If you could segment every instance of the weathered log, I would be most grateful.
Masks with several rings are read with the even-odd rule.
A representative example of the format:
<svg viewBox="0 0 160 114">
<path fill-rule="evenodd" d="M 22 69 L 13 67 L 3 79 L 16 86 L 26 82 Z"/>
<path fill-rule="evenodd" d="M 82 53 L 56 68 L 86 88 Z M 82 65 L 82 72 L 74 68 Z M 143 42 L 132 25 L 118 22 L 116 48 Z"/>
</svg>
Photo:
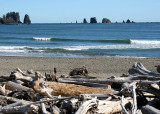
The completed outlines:
<svg viewBox="0 0 160 114">
<path fill-rule="evenodd" d="M 123 104 L 124 96 L 122 96 L 121 99 L 121 106 L 125 114 L 129 114 Z"/>
<path fill-rule="evenodd" d="M 160 76 L 160 75 L 150 71 L 145 68 L 142 63 L 137 63 L 137 62 L 131 67 L 133 68 L 130 68 L 128 72 L 130 73 L 128 74 L 135 75 L 147 75 L 156 76 Z"/>
<path fill-rule="evenodd" d="M 53 90 L 52 95 L 56 95 L 57 97 L 57 95 L 68 96 L 74 96 L 80 94 L 96 94 L 98 93 L 105 94 L 103 93 L 108 94 L 114 94 L 119 92 L 117 92 L 112 90 L 108 90 L 96 88 L 93 88 L 79 85 L 69 84 L 62 83 L 56 82 L 47 82 L 49 88 L 51 88 Z"/>
<path fill-rule="evenodd" d="M 108 94 L 81 94 L 78 96 L 82 96 L 80 97 L 85 96 L 89 96 L 93 98 L 97 97 L 97 99 L 104 100 L 108 98 L 109 97 L 111 96 Z"/>
<path fill-rule="evenodd" d="M 147 106 L 143 106 L 141 109 L 142 113 L 145 114 L 159 114 L 160 112 L 160 110 L 157 109 L 149 105 L 145 105 Z"/>
<path fill-rule="evenodd" d="M 81 85 L 84 85 L 89 86 L 87 85 L 94 87 L 94 82 L 95 84 L 95 85 L 97 88 L 100 87 L 102 88 L 103 86 L 104 88 L 103 84 L 108 84 L 112 86 L 112 88 L 116 88 L 118 87 L 118 89 L 120 89 L 122 85 L 122 84 L 128 82 L 126 83 L 136 82 L 141 85 L 145 85 L 145 86 L 149 84 L 158 83 L 156 84 L 160 83 L 160 80 L 158 79 L 155 78 L 157 77 L 143 76 L 130 76 L 128 77 L 113 77 L 106 79 L 91 79 L 75 78 L 60 78 L 59 77 L 58 82 L 69 83 Z M 118 86 L 114 86 L 117 85 L 118 85 Z"/>
<path fill-rule="evenodd" d="M 26 105 L 22 106 L 10 107 L 4 107 L 0 108 L 0 113 L 22 113 L 33 112 L 37 112 L 38 110 L 37 106 L 31 105 L 27 106 Z"/>
<path fill-rule="evenodd" d="M 98 106 L 98 110 L 97 113 L 110 114 L 115 113 L 122 112 L 123 108 L 122 110 L 121 104 L 121 101 L 106 101 L 102 100 L 104 101 L 99 100 Z M 128 103 L 131 103 L 132 105 L 132 99 L 130 98 L 125 98 L 123 101 L 123 106 L 127 106 Z"/>
<path fill-rule="evenodd" d="M 50 88 L 48 86 L 43 80 L 39 80 L 39 78 L 36 82 L 35 80 L 33 84 L 33 89 L 38 93 L 44 96 L 47 96 L 49 98 L 53 98 L 53 95 L 52 97 L 51 92 L 54 91 Z"/>
<path fill-rule="evenodd" d="M 136 89 L 135 91 L 136 87 L 134 84 L 131 86 L 132 90 L 133 101 L 132 110 L 132 114 L 136 114 L 137 108 L 137 102 Z"/>
<path fill-rule="evenodd" d="M 6 95 L 5 85 L 1 86 L 0 87 L 0 94 L 5 95 Z"/>
<path fill-rule="evenodd" d="M 4 79 L 8 81 L 13 80 L 9 77 L 11 76 L 0 76 L 0 78 Z"/>
<path fill-rule="evenodd" d="M 19 72 L 13 72 L 15 73 L 11 73 L 10 77 L 12 78 L 10 79 L 25 81 L 23 82 L 29 81 L 29 82 L 33 80 L 31 77 L 24 76 Z"/>
<path fill-rule="evenodd" d="M 61 110 L 60 112 L 59 108 L 55 105 L 52 106 L 52 112 L 53 110 L 52 114 L 60 114 Z"/>
<path fill-rule="evenodd" d="M 5 88 L 9 90 L 13 90 L 11 91 L 16 90 L 30 91 L 34 92 L 35 91 L 31 88 L 26 87 L 22 85 L 12 82 L 13 81 L 9 81 L 6 83 L 6 87 Z"/>
<path fill-rule="evenodd" d="M 13 102 L 17 102 L 21 101 L 26 104 L 30 103 L 30 101 L 23 100 L 11 97 L 4 96 L 0 95 L 0 99 L 3 100 L 5 100 Z"/>
<path fill-rule="evenodd" d="M 46 107 L 45 109 L 45 104 L 43 103 L 41 103 L 41 107 L 42 111 L 43 114 L 47 114 Z M 40 101 L 42 101 L 41 99 Z"/>
<path fill-rule="evenodd" d="M 19 106 L 21 106 L 25 104 L 24 101 L 19 101 L 8 105 L 2 108 L 12 107 Z"/>
<path fill-rule="evenodd" d="M 97 98 L 96 97 L 92 99 L 84 102 L 79 108 L 75 114 L 86 114 L 89 109 L 93 107 L 93 106 L 97 104 Z"/>
<path fill-rule="evenodd" d="M 69 74 L 69 76 L 79 75 L 88 76 L 88 69 L 87 71 L 86 67 L 82 66 L 84 67 L 78 68 L 74 68 Z"/>
<path fill-rule="evenodd" d="M 157 72 L 160 73 L 160 65 L 158 65 L 154 67 L 157 67 Z"/>
</svg>

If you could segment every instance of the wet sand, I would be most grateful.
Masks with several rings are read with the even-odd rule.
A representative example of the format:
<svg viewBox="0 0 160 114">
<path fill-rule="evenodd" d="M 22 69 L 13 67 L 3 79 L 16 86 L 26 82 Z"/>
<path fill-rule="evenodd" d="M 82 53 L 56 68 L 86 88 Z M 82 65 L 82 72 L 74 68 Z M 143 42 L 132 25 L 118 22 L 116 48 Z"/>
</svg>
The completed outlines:
<svg viewBox="0 0 160 114">
<path fill-rule="evenodd" d="M 46 72 L 50 72 L 50 69 L 52 72 L 55 66 L 57 69 L 58 76 L 62 75 L 60 74 L 64 74 L 68 75 L 71 70 L 71 69 L 80 67 L 84 66 L 88 69 L 89 73 L 89 76 L 93 76 L 99 78 L 106 78 L 112 76 L 120 76 L 123 74 L 128 74 L 129 67 L 130 69 L 134 63 L 135 62 L 140 62 L 149 70 L 153 72 L 157 73 L 156 68 L 153 66 L 158 65 L 160 65 L 160 58 L 124 58 L 120 59 L 110 58 L 67 58 L 47 57 L 18 57 L 4 56 L 0 56 L 0 76 L 9 76 L 11 72 L 12 71 L 17 67 L 24 71 L 31 69 L 32 69 L 35 71 L 39 71 L 43 74 Z"/>
</svg>

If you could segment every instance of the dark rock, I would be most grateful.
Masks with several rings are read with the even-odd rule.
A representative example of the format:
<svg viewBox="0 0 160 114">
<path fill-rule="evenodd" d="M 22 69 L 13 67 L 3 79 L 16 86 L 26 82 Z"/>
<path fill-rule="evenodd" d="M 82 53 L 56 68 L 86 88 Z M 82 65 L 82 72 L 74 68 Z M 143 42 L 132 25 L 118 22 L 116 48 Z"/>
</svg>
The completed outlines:
<svg viewBox="0 0 160 114">
<path fill-rule="evenodd" d="M 109 19 L 105 18 L 103 18 L 102 21 L 102 23 L 111 23 L 111 21 Z"/>
<path fill-rule="evenodd" d="M 86 19 L 87 18 L 84 18 L 83 23 L 88 23 Z"/>
<path fill-rule="evenodd" d="M 31 24 L 31 22 L 30 17 L 26 14 L 24 18 L 24 24 Z"/>
<path fill-rule="evenodd" d="M 0 18 L 0 24 L 5 24 L 6 22 L 6 20 L 2 18 Z"/>
<path fill-rule="evenodd" d="M 124 19 L 123 22 L 124 23 L 125 23 Z"/>
<path fill-rule="evenodd" d="M 125 22 L 127 23 L 131 23 L 131 21 L 129 19 Z"/>
<path fill-rule="evenodd" d="M 96 17 L 92 17 L 90 20 L 90 23 L 97 23 L 97 21 Z"/>
<path fill-rule="evenodd" d="M 132 23 L 135 23 L 133 20 Z"/>
</svg>

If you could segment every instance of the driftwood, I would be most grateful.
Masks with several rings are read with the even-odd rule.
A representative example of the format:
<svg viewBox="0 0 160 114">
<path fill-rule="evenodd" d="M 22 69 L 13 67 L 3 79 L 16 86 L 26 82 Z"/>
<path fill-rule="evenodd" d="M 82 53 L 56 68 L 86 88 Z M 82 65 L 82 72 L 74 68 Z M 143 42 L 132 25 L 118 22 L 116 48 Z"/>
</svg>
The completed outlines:
<svg viewBox="0 0 160 114">
<path fill-rule="evenodd" d="M 69 74 L 69 76 L 80 75 L 84 76 L 88 76 L 88 69 L 87 71 L 86 67 L 82 66 L 84 67 L 78 68 L 74 68 Z"/>
<path fill-rule="evenodd" d="M 101 113 L 105 114 L 103 113 L 108 114 L 117 113 L 122 111 L 123 110 L 120 104 L 121 104 L 121 101 L 99 101 L 98 109 L 97 113 L 103 114 Z M 125 98 L 123 101 L 123 106 L 125 106 L 129 103 L 133 104 L 132 103 L 132 99 L 130 98 Z"/>
<path fill-rule="evenodd" d="M 34 92 L 35 91 L 31 88 L 26 87 L 16 83 L 9 81 L 6 83 L 6 87 L 5 88 L 9 90 L 13 90 L 11 91 L 16 90 L 30 91 Z"/>
<path fill-rule="evenodd" d="M 157 72 L 160 73 L 160 65 L 158 65 L 154 67 L 157 67 Z"/>
<path fill-rule="evenodd" d="M 22 100 L 16 98 L 4 96 L 0 95 L 0 99 L 2 100 L 6 100 L 8 102 L 21 102 L 25 104 L 32 103 L 30 101 Z"/>
<path fill-rule="evenodd" d="M 89 109 L 93 107 L 93 106 L 97 104 L 97 98 L 96 97 L 92 99 L 84 102 L 79 108 L 75 114 L 86 114 Z"/>
<path fill-rule="evenodd" d="M 48 86 L 48 88 L 52 89 L 52 92 L 49 92 L 54 96 L 60 95 L 65 96 L 74 96 L 80 94 L 91 94 L 95 93 L 94 94 L 98 93 L 113 94 L 118 93 L 115 91 L 107 90 L 95 88 L 88 87 L 77 85 L 72 84 L 68 84 L 56 82 L 46 82 L 46 83 Z M 37 81 L 35 81 L 34 84 L 34 90 L 37 92 L 43 94 L 40 92 L 42 89 L 41 82 Z"/>
<path fill-rule="evenodd" d="M 152 72 L 148 70 L 144 67 L 142 63 L 137 63 L 137 62 L 132 66 L 131 70 L 130 68 L 128 72 L 130 73 L 128 74 L 135 75 L 147 75 L 156 76 L 160 76 L 160 75 Z"/>
<path fill-rule="evenodd" d="M 54 114 L 65 113 L 98 113 L 96 114 L 104 113 L 108 114 L 115 113 L 124 113 L 128 114 L 131 112 L 132 114 L 141 113 L 151 112 L 156 114 L 159 110 L 159 106 L 160 90 L 160 79 L 159 74 L 154 73 L 148 70 L 140 63 L 136 63 L 129 71 L 130 75 L 123 75 L 123 77 L 112 77 L 105 79 L 97 79 L 89 76 L 85 77 L 85 72 L 88 76 L 88 72 L 85 67 L 80 68 L 76 69 L 72 72 L 75 76 L 69 76 L 66 78 L 58 77 L 56 68 L 54 68 L 54 74 L 45 74 L 45 76 L 39 72 L 35 72 L 35 74 L 31 71 L 23 71 L 17 67 L 16 71 L 12 72 L 10 76 L 13 81 L 9 81 L 5 77 L 4 80 L 1 80 L 0 93 L 0 97 L 1 101 L 0 106 L 0 113 L 37 113 L 38 111 L 41 113 L 50 113 Z M 60 97 L 62 96 L 69 96 L 67 97 Z M 100 89 L 104 87 L 106 89 Z M 118 91 L 112 90 L 117 89 Z M 25 99 L 26 97 L 29 99 Z M 13 97 L 6 97 L 11 96 Z M 41 100 L 46 99 L 48 100 Z M 20 100 L 24 99 L 26 100 Z"/>
<path fill-rule="evenodd" d="M 160 110 L 157 109 L 149 105 L 145 105 L 147 106 L 143 106 L 141 109 L 142 113 L 145 114 L 159 114 L 160 112 Z"/>
<path fill-rule="evenodd" d="M 24 76 L 19 72 L 15 72 L 10 75 L 11 79 L 24 81 L 24 82 L 28 81 L 32 81 L 33 79 L 30 77 Z"/>
</svg>

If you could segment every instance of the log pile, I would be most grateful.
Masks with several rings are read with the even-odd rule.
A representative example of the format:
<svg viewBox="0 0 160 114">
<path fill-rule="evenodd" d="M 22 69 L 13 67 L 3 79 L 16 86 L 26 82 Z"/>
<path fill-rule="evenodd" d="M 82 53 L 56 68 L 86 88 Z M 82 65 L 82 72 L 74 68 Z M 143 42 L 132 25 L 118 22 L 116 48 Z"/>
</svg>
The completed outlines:
<svg viewBox="0 0 160 114">
<path fill-rule="evenodd" d="M 45 73 L 44 75 L 37 71 L 35 72 L 32 70 L 25 71 L 25 72 L 18 68 L 14 71 L 12 71 L 10 76 L 0 76 L 0 100 L 1 98 L 0 107 L 0 113 L 28 113 L 61 114 L 92 114 L 90 113 L 105 114 L 117 113 L 134 114 L 140 113 L 143 114 L 150 114 L 148 113 L 158 114 L 160 111 L 160 75 L 152 72 L 148 70 L 140 63 L 136 63 L 128 70 L 129 74 L 127 75 L 124 74 L 120 77 L 115 77 L 113 76 L 106 79 L 99 79 L 92 77 L 88 76 L 88 71 L 85 67 L 73 69 L 69 74 L 69 76 L 62 76 L 58 77 L 57 74 L 56 68 L 54 68 L 54 73 L 50 72 L 49 74 Z M 157 65 L 157 72 L 159 68 Z"/>
</svg>

